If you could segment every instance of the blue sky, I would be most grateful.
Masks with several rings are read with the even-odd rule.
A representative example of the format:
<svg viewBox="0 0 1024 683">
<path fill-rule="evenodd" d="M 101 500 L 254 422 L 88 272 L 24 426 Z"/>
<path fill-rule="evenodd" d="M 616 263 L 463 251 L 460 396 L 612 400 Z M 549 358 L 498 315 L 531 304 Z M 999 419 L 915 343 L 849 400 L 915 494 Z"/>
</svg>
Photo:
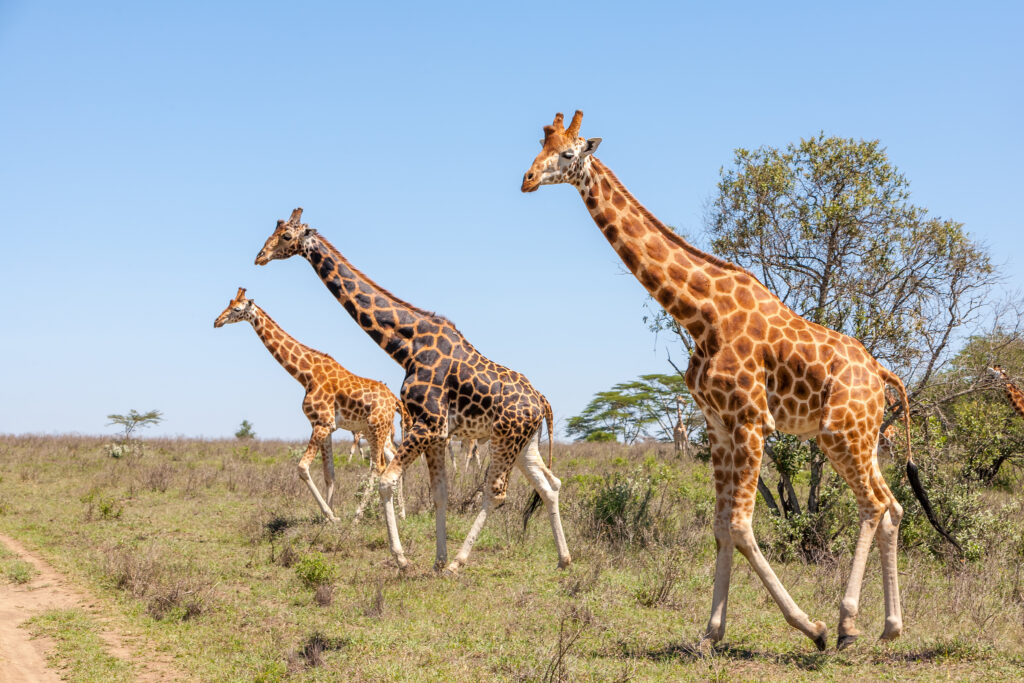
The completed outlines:
<svg viewBox="0 0 1024 683">
<path fill-rule="evenodd" d="M 1023 11 L 1017 3 L 844 3 L 556 3 L 364 3 L 36 3 L 0 2 L 0 315 L 0 433 L 111 433 L 106 413 L 159 408 L 167 419 L 149 434 L 228 436 L 247 418 L 261 436 L 308 439 L 301 387 L 274 362 L 247 325 L 214 330 L 211 323 L 240 285 L 298 340 L 331 354 L 352 371 L 400 387 L 402 372 L 348 317 L 304 261 L 294 259 L 257 269 L 252 260 L 277 220 L 301 204 L 306 219 L 372 278 L 415 305 L 444 313 L 486 356 L 525 373 L 550 399 L 559 420 L 579 412 L 593 393 L 642 373 L 669 371 L 664 348 L 642 324 L 645 295 L 601 236 L 574 190 L 560 185 L 522 196 L 520 178 L 538 150 L 541 129 L 557 111 L 584 110 L 583 135 L 604 137 L 599 155 L 642 202 L 665 222 L 699 235 L 705 205 L 734 148 L 781 145 L 818 133 L 882 140 L 893 163 L 911 180 L 912 200 L 937 215 L 958 219 L 1005 264 L 1011 289 L 1024 286 L 1020 255 L 1024 90 Z"/>
</svg>

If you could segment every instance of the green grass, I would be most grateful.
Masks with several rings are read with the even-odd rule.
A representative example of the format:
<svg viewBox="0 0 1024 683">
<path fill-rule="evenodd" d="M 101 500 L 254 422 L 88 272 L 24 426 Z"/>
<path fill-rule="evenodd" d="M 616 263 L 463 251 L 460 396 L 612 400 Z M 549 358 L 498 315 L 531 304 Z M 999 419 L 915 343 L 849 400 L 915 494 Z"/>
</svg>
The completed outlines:
<svg viewBox="0 0 1024 683">
<path fill-rule="evenodd" d="M 817 653 L 806 638 L 788 626 L 741 555 L 735 558 L 726 641 L 714 649 L 699 644 L 710 607 L 714 550 L 710 526 L 713 498 L 707 465 L 673 457 L 670 446 L 627 448 L 613 444 L 556 445 L 555 470 L 562 479 L 563 520 L 574 564 L 561 573 L 545 515 L 538 514 L 523 534 L 520 515 L 529 493 L 520 474 L 513 473 L 507 503 L 491 516 L 467 567 L 453 580 L 434 575 L 433 511 L 423 464 L 415 463 L 406 479 L 408 518 L 398 524 L 414 571 L 401 576 L 390 559 L 383 524 L 376 508 L 356 527 L 348 525 L 367 466 L 338 459 L 337 525 L 323 525 L 284 442 L 148 441 L 143 456 L 111 459 L 96 438 L 0 437 L 0 529 L 36 548 L 58 568 L 96 593 L 106 608 L 173 658 L 177 666 L 195 679 L 276 681 L 631 680 L 1008 679 L 1024 676 L 1024 573 L 1012 538 L 997 544 L 978 562 L 948 565 L 920 549 L 899 551 L 905 637 L 889 645 L 876 642 L 884 619 L 877 551 L 870 557 L 858 624 L 865 636 L 849 651 Z M 756 530 L 776 571 L 801 608 L 834 630 L 850 558 L 817 565 L 781 561 L 770 553 L 774 527 L 759 508 Z M 585 501 L 612 472 L 652 475 L 657 487 L 650 501 L 651 527 L 629 541 L 603 534 Z M 480 482 L 477 472 L 450 474 L 449 553 L 452 558 L 477 511 L 456 512 Z M 320 578 L 333 588 L 329 600 L 316 599 Z"/>
<path fill-rule="evenodd" d="M 36 637 L 48 637 L 55 643 L 48 656 L 48 662 L 59 670 L 64 678 L 83 683 L 113 683 L 121 681 L 127 682 L 135 680 L 132 666 L 127 662 L 108 654 L 96 624 L 84 610 L 75 608 L 50 610 L 28 620 L 24 626 Z"/>
<path fill-rule="evenodd" d="M 16 555 L 0 545 L 0 575 L 6 581 L 17 584 L 25 584 L 31 581 L 37 572 L 31 564 L 22 560 Z"/>
</svg>

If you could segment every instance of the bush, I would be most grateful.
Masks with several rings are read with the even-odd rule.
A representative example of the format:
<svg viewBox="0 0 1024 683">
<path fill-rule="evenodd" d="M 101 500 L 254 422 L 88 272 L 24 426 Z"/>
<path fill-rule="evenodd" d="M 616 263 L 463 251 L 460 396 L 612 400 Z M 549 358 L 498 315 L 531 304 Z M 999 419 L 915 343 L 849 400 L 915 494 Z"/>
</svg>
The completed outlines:
<svg viewBox="0 0 1024 683">
<path fill-rule="evenodd" d="M 295 571 L 298 578 L 307 588 L 315 590 L 321 586 L 334 584 L 337 576 L 337 569 L 325 559 L 321 553 L 315 553 L 303 556 L 295 565 Z"/>
<path fill-rule="evenodd" d="M 637 473 L 627 476 L 617 472 L 606 476 L 584 503 L 591 526 L 595 534 L 614 543 L 620 543 L 645 545 L 648 541 L 654 520 L 650 513 L 650 506 L 654 493 L 654 483 L 650 477 Z"/>
</svg>

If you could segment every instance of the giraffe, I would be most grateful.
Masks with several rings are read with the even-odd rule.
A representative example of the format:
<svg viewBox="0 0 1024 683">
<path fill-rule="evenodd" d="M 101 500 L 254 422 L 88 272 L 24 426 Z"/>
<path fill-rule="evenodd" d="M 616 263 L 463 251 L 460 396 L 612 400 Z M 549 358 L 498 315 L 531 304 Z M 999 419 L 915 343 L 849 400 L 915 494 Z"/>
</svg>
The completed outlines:
<svg viewBox="0 0 1024 683">
<path fill-rule="evenodd" d="M 401 397 L 412 420 L 396 455 L 381 477 L 380 492 L 384 505 L 390 550 L 401 570 L 409 566 L 397 530 L 391 501 L 392 489 L 401 472 L 423 453 L 426 459 L 435 506 L 436 551 L 434 568 L 453 576 L 463 567 L 491 509 L 504 502 L 510 470 L 515 466 L 524 473 L 548 512 L 561 568 L 568 566 L 571 560 L 560 521 L 558 494 L 561 483 L 551 470 L 553 412 L 546 398 L 536 390 L 525 376 L 483 357 L 448 319 L 413 306 L 385 290 L 358 270 L 323 237 L 301 221 L 302 208 L 296 208 L 288 221 L 280 221 L 255 259 L 258 266 L 299 254 L 307 260 L 333 295 L 363 330 L 406 370 Z M 492 456 L 485 477 L 488 485 L 483 505 L 453 562 L 447 563 L 446 529 L 447 479 L 445 472 L 445 446 L 452 436 L 462 439 L 490 439 Z M 539 451 L 540 430 L 546 420 L 548 432 L 548 465 L 544 464 Z"/>
<path fill-rule="evenodd" d="M 716 497 L 714 528 L 717 550 L 712 609 L 704 637 L 717 642 L 724 636 L 728 592 L 734 548 L 746 557 L 789 623 L 809 637 L 820 650 L 825 648 L 827 629 L 823 621 L 812 621 L 788 594 L 759 549 L 751 525 L 765 437 L 777 429 L 807 439 L 814 437 L 856 495 L 861 523 L 851 572 L 840 607 L 837 648 L 845 648 L 859 636 L 855 621 L 868 552 L 873 538 L 879 539 L 886 618 L 882 640 L 897 638 L 903 627 L 898 585 L 896 543 L 902 509 L 881 475 L 875 454 L 886 385 L 892 386 L 900 397 L 908 448 L 908 476 L 929 518 L 946 539 L 955 544 L 934 517 L 910 457 L 909 406 L 903 381 L 875 360 L 857 340 L 805 320 L 786 306 L 747 270 L 691 246 L 644 207 L 593 154 L 602 140 L 578 137 L 583 112 L 577 111 L 566 130 L 560 113 L 544 131 L 543 148 L 524 175 L 521 190 L 530 193 L 545 184 L 569 183 L 579 192 L 594 221 L 627 267 L 647 290 L 693 337 L 695 345 L 685 377 L 688 389 L 707 419 Z"/>
<path fill-rule="evenodd" d="M 988 369 L 996 380 L 1003 384 L 1008 398 L 1015 411 L 1022 417 L 1024 417 L 1024 393 L 1013 382 L 1001 366 L 997 365 Z"/>
<path fill-rule="evenodd" d="M 683 419 L 682 408 L 683 396 L 676 394 L 675 399 L 677 416 L 677 420 L 673 430 L 673 435 L 675 452 L 687 456 L 689 449 L 689 442 L 688 433 Z"/>
<path fill-rule="evenodd" d="M 350 463 L 356 453 L 359 453 L 361 458 L 363 457 L 362 451 L 360 445 L 360 441 L 362 440 L 363 436 L 362 432 L 358 431 L 352 431 L 352 443 L 349 450 L 348 462 Z"/>
<path fill-rule="evenodd" d="M 479 468 L 481 463 L 480 446 L 478 439 L 469 439 L 461 442 L 461 449 L 465 455 L 464 468 L 467 472 L 471 463 Z M 448 448 L 454 471 L 458 472 L 457 457 L 454 447 L 454 441 L 449 441 Z"/>
<path fill-rule="evenodd" d="M 270 316 L 251 299 L 246 297 L 246 289 L 240 287 L 236 295 L 214 322 L 214 328 L 248 320 L 273 357 L 307 390 L 302 407 L 313 429 L 307 448 L 298 465 L 299 475 L 308 487 L 325 517 L 332 522 L 337 520 L 331 506 L 334 493 L 334 465 L 332 451 L 331 434 L 339 427 L 365 433 L 373 455 L 372 466 L 378 476 L 395 455 L 392 440 L 394 429 L 393 419 L 397 412 L 403 420 L 403 432 L 408 418 L 401 403 L 383 383 L 354 375 L 328 355 L 305 346 L 286 333 Z M 319 450 L 322 457 L 326 493 L 322 496 L 308 471 Z M 360 518 L 368 496 L 364 496 L 355 517 Z M 399 504 L 404 518 L 404 501 Z"/>
</svg>

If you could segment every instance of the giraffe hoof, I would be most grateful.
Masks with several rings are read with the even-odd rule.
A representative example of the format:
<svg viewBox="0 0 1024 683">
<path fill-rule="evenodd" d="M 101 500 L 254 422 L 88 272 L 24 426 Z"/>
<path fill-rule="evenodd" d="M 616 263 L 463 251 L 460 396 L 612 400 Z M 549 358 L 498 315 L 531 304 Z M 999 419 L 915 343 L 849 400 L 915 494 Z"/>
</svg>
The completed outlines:
<svg viewBox="0 0 1024 683">
<path fill-rule="evenodd" d="M 557 569 L 562 570 L 567 569 L 571 564 L 571 558 L 567 558 L 563 559 L 560 559 L 557 566 Z"/>
<path fill-rule="evenodd" d="M 819 632 L 817 636 L 813 637 L 813 641 L 819 652 L 820 651 L 825 651 L 827 647 L 827 636 L 828 634 L 826 625 L 820 621 L 816 621 L 814 624 Z"/>
<path fill-rule="evenodd" d="M 887 619 L 885 625 L 882 635 L 880 636 L 880 640 L 887 641 L 899 638 L 902 632 L 902 623 L 898 621 Z"/>
<path fill-rule="evenodd" d="M 837 639 L 836 647 L 837 651 L 841 651 L 845 649 L 851 645 L 857 640 L 858 636 L 851 634 L 845 635 L 839 635 Z"/>
</svg>

